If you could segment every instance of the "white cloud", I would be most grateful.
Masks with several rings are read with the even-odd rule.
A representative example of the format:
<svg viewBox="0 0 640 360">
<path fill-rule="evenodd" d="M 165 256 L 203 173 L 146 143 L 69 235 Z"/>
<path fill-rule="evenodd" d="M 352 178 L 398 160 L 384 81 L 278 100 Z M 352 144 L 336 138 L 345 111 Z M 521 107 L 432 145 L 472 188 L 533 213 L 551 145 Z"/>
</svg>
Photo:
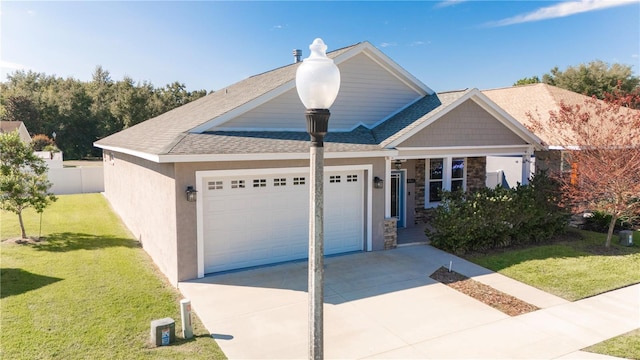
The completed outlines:
<svg viewBox="0 0 640 360">
<path fill-rule="evenodd" d="M 485 24 L 487 26 L 495 27 L 512 25 L 521 23 L 532 22 L 556 18 L 565 17 L 581 13 L 600 10 L 608 8 L 632 4 L 640 2 L 640 0 L 581 0 L 577 1 L 572 1 L 564 2 L 551 6 L 540 8 L 532 12 Z"/>
<path fill-rule="evenodd" d="M 0 60 L 0 68 L 11 70 L 20 70 L 27 69 L 27 66 L 22 64 L 11 62 L 3 60 Z"/>
<path fill-rule="evenodd" d="M 467 1 L 469 0 L 445 0 L 440 2 L 435 5 L 436 8 L 442 8 L 447 7 L 454 6 L 460 3 L 462 3 Z"/>
<path fill-rule="evenodd" d="M 397 43 L 392 43 L 384 42 L 380 44 L 380 47 L 384 48 L 392 46 L 397 46 Z"/>
</svg>

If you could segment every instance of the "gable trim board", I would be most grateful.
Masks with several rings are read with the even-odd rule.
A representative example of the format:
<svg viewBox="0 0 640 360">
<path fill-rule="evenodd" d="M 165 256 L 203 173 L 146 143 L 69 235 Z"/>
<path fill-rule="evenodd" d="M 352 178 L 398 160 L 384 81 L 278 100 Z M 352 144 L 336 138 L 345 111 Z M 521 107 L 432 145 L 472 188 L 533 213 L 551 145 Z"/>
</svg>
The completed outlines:
<svg viewBox="0 0 640 360">
<path fill-rule="evenodd" d="M 236 252 L 245 254 L 239 255 L 236 263 L 230 261 L 217 264 L 207 256 L 211 249 L 222 244 L 213 244 L 207 235 L 212 235 L 206 229 L 215 219 L 211 221 L 205 221 L 206 213 L 211 210 L 206 209 L 204 181 L 211 178 L 219 179 L 235 177 L 239 179 L 251 176 L 284 176 L 298 174 L 303 174 L 308 177 L 309 167 L 296 167 L 292 168 L 279 168 L 257 169 L 196 171 L 196 183 L 198 187 L 196 206 L 197 210 L 197 268 L 198 278 L 204 277 L 206 273 L 230 270 L 241 267 L 262 265 L 275 262 L 273 256 L 258 254 L 247 254 L 247 248 L 252 244 L 246 244 L 246 248 L 239 247 Z M 362 174 L 362 178 L 357 183 L 358 188 L 362 191 L 362 198 L 355 197 L 359 204 L 351 204 L 351 206 L 361 207 L 361 217 L 364 227 L 359 229 L 360 235 L 345 246 L 325 246 L 325 251 L 332 253 L 338 253 L 346 251 L 372 251 L 372 245 L 372 178 L 372 165 L 349 165 L 345 166 L 325 166 L 325 188 L 329 188 L 326 178 L 332 174 L 350 172 Z M 274 258 L 283 261 L 295 260 L 306 258 L 308 254 L 307 249 L 303 252 L 297 251 L 286 253 L 291 249 L 284 249 L 284 253 Z M 299 249 L 308 244 L 308 222 L 305 222 L 307 231 L 303 234 L 296 232 L 293 246 L 297 245 Z M 285 227 L 290 219 L 280 218 L 270 223 L 276 229 Z M 308 209 L 308 188 L 300 188 L 304 191 L 302 198 L 307 202 L 303 208 L 293 210 L 303 210 Z M 243 236 L 230 234 L 230 238 L 224 238 L 223 242 L 239 240 Z M 332 233 L 327 231 L 325 222 L 325 243 L 332 240 Z M 354 231 L 358 231 L 358 222 L 348 223 Z M 278 238 L 266 237 L 261 240 L 276 243 Z M 293 206 L 294 200 L 288 197 L 286 206 Z M 326 190 L 325 199 L 326 206 L 331 193 Z M 325 220 L 330 220 L 331 212 L 325 212 Z M 245 219 L 245 227 L 251 227 L 251 222 Z M 354 245 L 353 241 L 360 242 L 360 245 Z M 226 203 L 225 207 L 233 205 Z M 243 184 L 248 187 L 252 184 Z M 219 252 L 224 255 L 224 250 Z"/>
<path fill-rule="evenodd" d="M 469 157 L 501 155 L 523 155 L 532 154 L 534 149 L 534 145 L 525 144 L 521 145 L 482 146 L 437 147 L 397 147 L 398 153 L 396 158 L 401 159 L 416 159 L 435 158 L 444 156 Z"/>
</svg>

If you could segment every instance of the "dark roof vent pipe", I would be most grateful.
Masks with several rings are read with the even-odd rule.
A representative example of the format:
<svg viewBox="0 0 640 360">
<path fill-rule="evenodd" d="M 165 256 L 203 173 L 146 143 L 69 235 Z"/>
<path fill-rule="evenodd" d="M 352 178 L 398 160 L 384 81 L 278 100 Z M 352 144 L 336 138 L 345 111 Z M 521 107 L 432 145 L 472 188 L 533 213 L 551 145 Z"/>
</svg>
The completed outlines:
<svg viewBox="0 0 640 360">
<path fill-rule="evenodd" d="M 302 50 L 298 49 L 294 49 L 293 52 L 294 59 L 294 63 L 298 63 L 302 61 L 301 59 L 302 55 Z"/>
</svg>

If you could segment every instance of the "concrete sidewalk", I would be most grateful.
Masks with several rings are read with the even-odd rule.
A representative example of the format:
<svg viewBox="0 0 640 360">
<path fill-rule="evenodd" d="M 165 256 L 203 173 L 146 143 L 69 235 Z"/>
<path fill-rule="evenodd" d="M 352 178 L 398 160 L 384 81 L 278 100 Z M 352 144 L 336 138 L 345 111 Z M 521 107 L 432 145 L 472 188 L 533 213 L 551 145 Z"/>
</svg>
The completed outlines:
<svg viewBox="0 0 640 360">
<path fill-rule="evenodd" d="M 504 359 L 605 358 L 578 351 L 583 348 L 640 327 L 640 284 L 572 303 L 498 274 L 426 245 L 401 247 L 394 250 L 330 257 L 325 259 L 325 359 L 427 359 L 466 359 L 471 358 Z M 297 262 L 212 276 L 179 284 L 180 289 L 227 356 L 232 359 L 295 359 L 307 357 L 308 313 L 307 262 Z M 451 261 L 454 270 L 539 307 L 541 310 L 515 317 L 511 317 L 429 278 L 430 274 L 441 266 L 448 266 Z"/>
</svg>

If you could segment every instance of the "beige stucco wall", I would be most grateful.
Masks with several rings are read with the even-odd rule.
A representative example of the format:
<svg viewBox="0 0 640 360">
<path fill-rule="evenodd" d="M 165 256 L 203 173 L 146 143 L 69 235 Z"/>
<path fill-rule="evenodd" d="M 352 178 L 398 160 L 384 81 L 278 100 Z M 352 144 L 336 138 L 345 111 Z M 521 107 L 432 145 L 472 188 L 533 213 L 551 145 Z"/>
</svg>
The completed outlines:
<svg viewBox="0 0 640 360">
<path fill-rule="evenodd" d="M 468 100 L 442 117 L 399 145 L 399 147 L 439 147 L 513 145 L 526 144 L 526 142 L 472 100 Z"/>
<path fill-rule="evenodd" d="M 176 194 L 174 182 L 174 164 L 159 164 L 125 154 L 109 151 L 104 151 L 104 170 L 105 194 L 112 207 L 120 216 L 125 224 L 133 234 L 141 243 L 146 252 L 151 256 L 158 267 L 167 277 L 172 284 L 177 285 L 178 278 L 176 248 Z"/>
</svg>

